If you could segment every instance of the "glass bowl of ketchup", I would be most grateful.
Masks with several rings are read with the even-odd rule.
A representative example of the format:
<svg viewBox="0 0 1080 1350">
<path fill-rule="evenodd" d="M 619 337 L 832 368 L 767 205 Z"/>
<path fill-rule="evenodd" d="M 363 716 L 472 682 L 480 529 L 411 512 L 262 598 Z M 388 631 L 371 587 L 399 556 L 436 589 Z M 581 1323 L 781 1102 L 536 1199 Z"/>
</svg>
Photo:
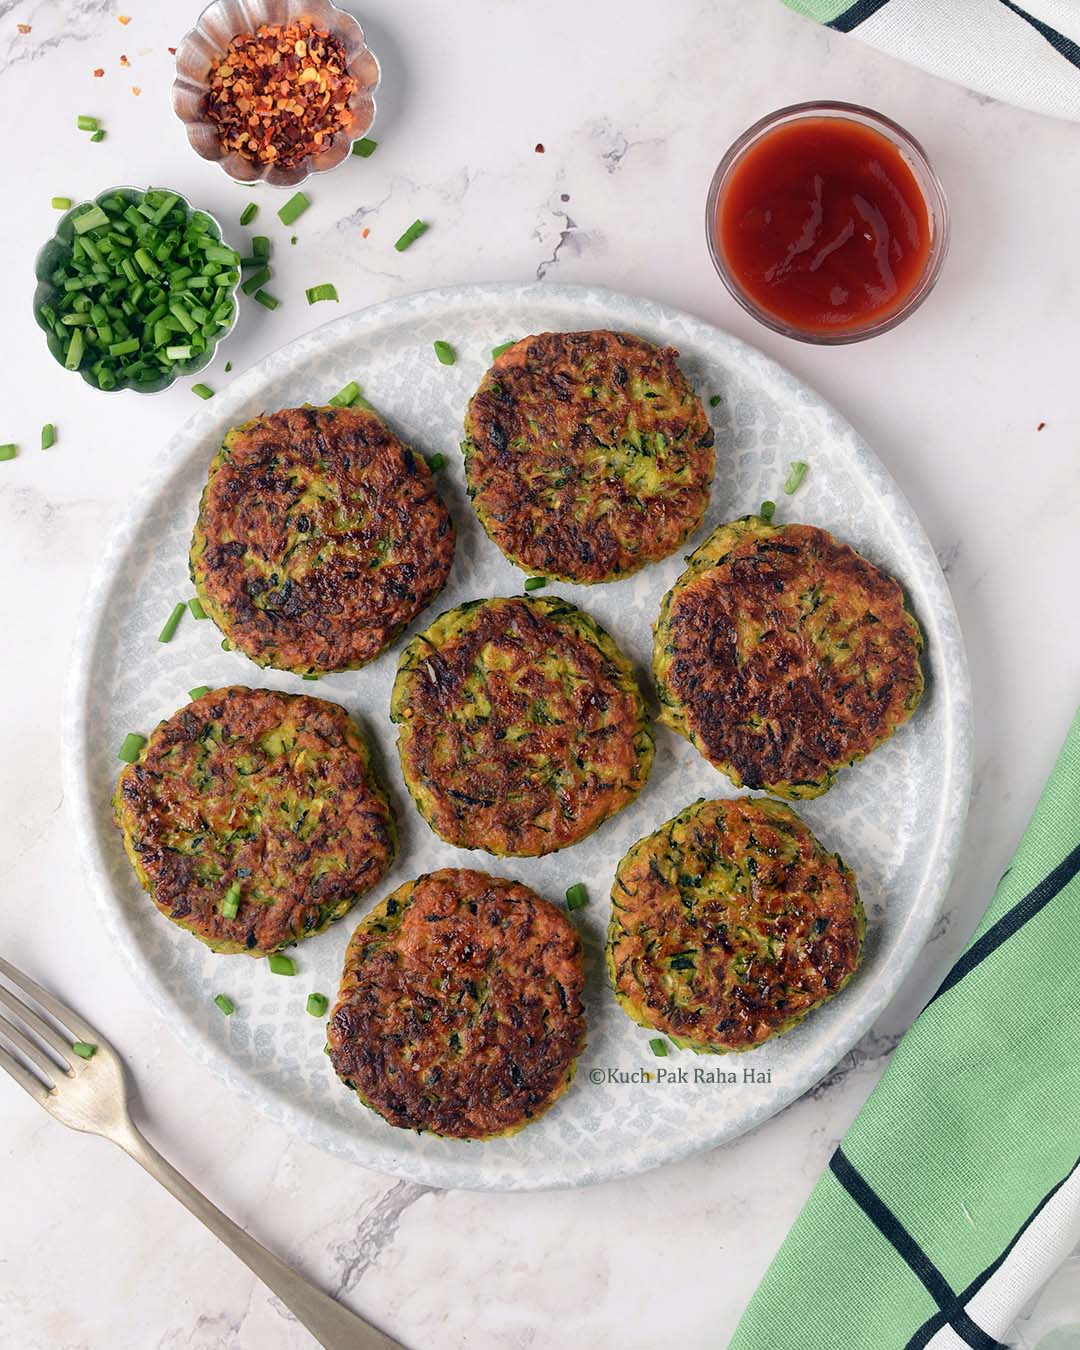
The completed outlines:
<svg viewBox="0 0 1080 1350">
<path fill-rule="evenodd" d="M 812 343 L 837 344 L 861 340 L 895 327 L 923 301 L 937 280 L 948 246 L 949 222 L 945 193 L 920 144 L 900 126 L 872 110 L 841 102 L 813 102 L 784 108 L 755 123 L 730 147 L 714 174 L 707 201 L 706 232 L 713 263 L 731 295 L 754 317 L 780 334 Z"/>
</svg>

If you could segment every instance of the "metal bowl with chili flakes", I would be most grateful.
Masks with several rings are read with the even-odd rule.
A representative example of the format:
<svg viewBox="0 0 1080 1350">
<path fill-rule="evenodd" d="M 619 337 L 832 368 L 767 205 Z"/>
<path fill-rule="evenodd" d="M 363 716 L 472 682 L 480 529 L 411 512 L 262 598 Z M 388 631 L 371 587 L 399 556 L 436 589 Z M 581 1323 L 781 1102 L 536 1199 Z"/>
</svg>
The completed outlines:
<svg viewBox="0 0 1080 1350">
<path fill-rule="evenodd" d="M 177 48 L 173 108 L 186 127 L 189 143 L 201 157 L 216 161 L 234 181 L 296 187 L 311 175 L 335 169 L 350 153 L 352 143 L 368 134 L 374 122 L 380 69 L 359 22 L 328 0 L 213 0 Z"/>
</svg>

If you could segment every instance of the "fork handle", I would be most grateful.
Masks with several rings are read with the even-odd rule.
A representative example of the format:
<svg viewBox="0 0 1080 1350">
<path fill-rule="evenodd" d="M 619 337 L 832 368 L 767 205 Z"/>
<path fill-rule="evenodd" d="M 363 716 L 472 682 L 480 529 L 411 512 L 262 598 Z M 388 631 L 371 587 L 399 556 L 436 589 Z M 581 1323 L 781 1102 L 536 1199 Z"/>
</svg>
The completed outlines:
<svg viewBox="0 0 1080 1350">
<path fill-rule="evenodd" d="M 177 1199 L 244 1263 L 290 1310 L 325 1350 L 404 1350 L 399 1343 L 389 1338 L 314 1286 L 272 1254 L 216 1207 L 150 1145 L 134 1126 L 125 1122 L 126 1129 L 110 1137 Z"/>
</svg>

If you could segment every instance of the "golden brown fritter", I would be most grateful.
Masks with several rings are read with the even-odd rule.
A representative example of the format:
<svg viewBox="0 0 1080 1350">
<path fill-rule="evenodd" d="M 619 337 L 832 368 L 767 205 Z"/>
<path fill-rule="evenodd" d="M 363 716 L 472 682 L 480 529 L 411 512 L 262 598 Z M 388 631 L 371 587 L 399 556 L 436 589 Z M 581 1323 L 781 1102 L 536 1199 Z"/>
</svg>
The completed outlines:
<svg viewBox="0 0 1080 1350">
<path fill-rule="evenodd" d="M 866 924 L 853 875 L 837 855 L 828 854 L 790 807 L 767 799 L 697 802 L 632 847 L 616 870 L 607 951 L 608 974 L 617 999 L 631 1019 L 669 1035 L 677 1044 L 703 1053 L 749 1050 L 789 1028 L 844 987 L 859 963 Z"/>
<path fill-rule="evenodd" d="M 654 751 L 647 710 L 631 666 L 608 635 L 585 613 L 558 597 L 535 598 L 524 596 L 476 601 L 443 614 L 403 651 L 391 698 L 391 719 L 400 726 L 398 746 L 403 775 L 420 813 L 443 839 L 459 847 L 484 849 L 496 855 L 530 856 L 549 853 L 579 841 L 634 798 L 647 779 Z"/>
<path fill-rule="evenodd" d="M 425 460 L 395 437 L 376 414 L 364 408 L 302 407 L 264 415 L 230 431 L 210 467 L 191 546 L 190 572 L 203 607 L 229 640 L 258 664 L 307 674 L 355 668 L 377 657 L 442 589 L 453 561 L 454 529 Z"/>
<path fill-rule="evenodd" d="M 468 406 L 463 447 L 469 492 L 484 529 L 508 558 L 520 568 L 548 577 L 583 583 L 609 582 L 673 553 L 702 522 L 714 473 L 713 431 L 698 397 L 680 370 L 673 347 L 658 348 L 633 334 L 596 331 L 542 334 L 520 340 L 497 358 Z"/>
<path fill-rule="evenodd" d="M 114 798 L 115 820 L 138 878 L 163 914 L 218 952 L 262 956 L 319 931 L 341 916 L 386 873 L 396 848 L 394 823 L 386 797 L 373 775 L 364 738 L 343 708 L 319 699 L 235 686 L 208 692 L 157 726 L 136 762 L 122 769 Z"/>
<path fill-rule="evenodd" d="M 691 556 L 690 565 L 664 598 L 655 630 L 654 665 L 662 707 L 660 720 L 687 738 L 735 784 L 794 799 L 818 796 L 832 785 L 839 770 L 858 761 L 893 734 L 912 714 L 923 695 L 922 634 L 896 581 L 824 530 L 805 525 L 774 525 L 754 516 L 721 527 Z"/>
<path fill-rule="evenodd" d="M 359 1098 L 393 1125 L 460 1139 L 481 1139 L 515 1133 L 550 1107 L 569 1085 L 585 1041 L 582 948 L 576 929 L 563 912 L 522 884 L 474 871 L 446 868 L 401 886 L 360 923 L 349 944 L 339 997 L 328 1024 L 329 1053 L 334 1069 Z"/>
</svg>

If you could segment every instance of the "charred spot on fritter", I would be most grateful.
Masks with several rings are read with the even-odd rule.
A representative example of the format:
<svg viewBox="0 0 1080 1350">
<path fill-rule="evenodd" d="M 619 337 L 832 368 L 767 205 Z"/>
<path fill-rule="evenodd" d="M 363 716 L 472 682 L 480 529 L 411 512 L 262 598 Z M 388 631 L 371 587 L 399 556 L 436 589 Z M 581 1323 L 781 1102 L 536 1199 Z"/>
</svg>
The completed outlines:
<svg viewBox="0 0 1080 1350">
<path fill-rule="evenodd" d="M 655 630 L 654 665 L 662 707 L 661 721 L 689 739 L 712 764 L 736 784 L 792 799 L 814 797 L 831 787 L 839 770 L 866 756 L 911 716 L 923 695 L 922 634 L 895 580 L 824 530 L 804 525 L 773 525 L 755 516 L 720 527 L 691 557 L 688 568 L 664 598 Z"/>
<path fill-rule="evenodd" d="M 356 668 L 375 658 L 442 589 L 453 561 L 454 529 L 425 460 L 402 443 L 373 412 L 360 408 L 301 407 L 264 415 L 230 431 L 210 467 L 191 546 L 191 575 L 204 608 L 229 640 L 256 663 L 306 674 Z"/>
<path fill-rule="evenodd" d="M 359 1098 L 393 1125 L 459 1139 L 481 1139 L 514 1133 L 546 1111 L 569 1085 L 585 1041 L 582 946 L 574 926 L 560 910 L 524 885 L 471 870 L 445 869 L 402 885 L 361 921 L 348 946 L 339 998 L 328 1022 L 329 1054 L 334 1070 Z"/>
<path fill-rule="evenodd" d="M 208 692 L 156 727 L 136 763 L 122 769 L 114 798 L 115 821 L 139 881 L 162 913 L 218 952 L 262 956 L 319 931 L 343 915 L 386 874 L 396 848 L 394 821 L 385 795 L 374 776 L 362 734 L 342 707 L 319 699 L 235 686 Z"/>
<path fill-rule="evenodd" d="M 391 719 L 400 726 L 398 746 L 403 775 L 420 813 L 444 840 L 459 847 L 483 849 L 497 855 L 531 856 L 549 853 L 581 840 L 635 797 L 647 779 L 654 751 L 647 710 L 632 668 L 608 634 L 587 615 L 561 598 L 524 596 L 476 601 L 443 614 L 403 651 L 391 698 Z"/>
<path fill-rule="evenodd" d="M 631 848 L 616 870 L 607 948 L 607 969 L 616 998 L 632 1020 L 665 1033 L 680 1046 L 704 1053 L 750 1050 L 789 1028 L 842 989 L 858 966 L 866 924 L 853 875 L 838 856 L 828 853 L 790 807 L 775 801 L 743 799 L 697 802 Z"/>
<path fill-rule="evenodd" d="M 510 561 L 528 571 L 562 580 L 591 584 L 626 576 L 676 550 L 703 520 L 714 472 L 713 431 L 699 399 L 679 368 L 676 351 L 626 333 L 595 331 L 543 334 L 523 339 L 499 355 L 468 406 L 463 447 L 469 492 L 484 529 Z"/>
</svg>

